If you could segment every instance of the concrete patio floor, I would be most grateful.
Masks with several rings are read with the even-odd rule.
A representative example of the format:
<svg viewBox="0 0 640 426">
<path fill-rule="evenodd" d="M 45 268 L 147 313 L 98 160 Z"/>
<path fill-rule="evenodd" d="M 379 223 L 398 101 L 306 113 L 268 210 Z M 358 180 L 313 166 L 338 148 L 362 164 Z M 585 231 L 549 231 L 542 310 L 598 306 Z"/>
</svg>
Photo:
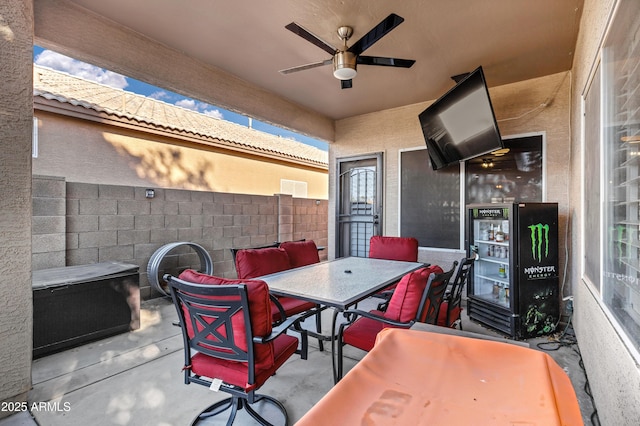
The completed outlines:
<svg viewBox="0 0 640 426">
<path fill-rule="evenodd" d="M 188 425 L 197 413 L 227 394 L 216 393 L 198 385 L 185 385 L 181 368 L 183 364 L 182 340 L 179 329 L 171 324 L 177 318 L 174 308 L 166 298 L 143 302 L 141 328 L 133 332 L 118 335 L 34 360 L 32 368 L 32 389 L 27 400 L 31 410 L 0 420 L 0 426 L 141 425 Z M 309 360 L 302 360 L 295 354 L 259 392 L 270 395 L 281 401 L 288 411 L 290 424 L 294 424 L 333 386 L 330 350 L 319 352 L 316 340 L 310 338 Z M 555 344 L 552 338 L 539 338 L 527 341 L 532 349 L 540 349 L 537 344 L 542 343 L 545 349 L 557 349 L 548 352 L 570 376 L 579 401 L 585 425 L 591 424 L 590 417 L 594 411 L 591 399 L 585 390 L 586 375 L 581 367 L 577 344 Z M 346 347 L 345 371 L 349 369 L 366 353 Z M 499 336 L 464 317 L 463 328 L 467 331 Z M 331 326 L 330 312 L 325 311 L 324 325 Z M 253 424 L 245 418 L 237 419 L 236 424 Z M 365 302 L 360 308 L 369 309 Z"/>
</svg>

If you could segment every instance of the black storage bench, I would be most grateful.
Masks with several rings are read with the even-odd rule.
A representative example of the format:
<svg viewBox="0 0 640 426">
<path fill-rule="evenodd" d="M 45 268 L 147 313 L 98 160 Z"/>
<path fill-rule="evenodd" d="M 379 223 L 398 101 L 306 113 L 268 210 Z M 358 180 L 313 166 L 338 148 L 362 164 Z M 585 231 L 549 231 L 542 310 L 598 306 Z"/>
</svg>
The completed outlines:
<svg viewBox="0 0 640 426">
<path fill-rule="evenodd" d="M 140 318 L 139 274 L 137 265 L 114 262 L 105 262 L 93 264 L 55 268 L 36 271 L 32 273 L 33 298 L 33 356 L 37 357 L 79 345 L 97 339 L 139 328 Z"/>
</svg>

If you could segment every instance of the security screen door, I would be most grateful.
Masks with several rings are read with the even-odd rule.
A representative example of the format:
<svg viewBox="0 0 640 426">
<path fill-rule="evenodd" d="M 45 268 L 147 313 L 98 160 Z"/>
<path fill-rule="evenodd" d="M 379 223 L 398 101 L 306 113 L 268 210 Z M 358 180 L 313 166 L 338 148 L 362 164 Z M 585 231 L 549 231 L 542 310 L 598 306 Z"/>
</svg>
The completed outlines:
<svg viewBox="0 0 640 426">
<path fill-rule="evenodd" d="M 337 210 L 336 257 L 354 256 L 367 257 L 369 253 L 369 240 L 372 235 L 379 235 L 381 230 L 382 194 L 382 152 L 367 156 L 337 159 L 338 171 L 336 206 Z"/>
</svg>

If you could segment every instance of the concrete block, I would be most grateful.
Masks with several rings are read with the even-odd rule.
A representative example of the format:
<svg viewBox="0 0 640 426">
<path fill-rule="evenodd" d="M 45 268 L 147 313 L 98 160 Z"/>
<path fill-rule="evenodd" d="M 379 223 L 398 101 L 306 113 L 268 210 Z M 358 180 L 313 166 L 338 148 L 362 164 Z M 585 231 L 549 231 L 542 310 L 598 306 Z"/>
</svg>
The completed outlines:
<svg viewBox="0 0 640 426">
<path fill-rule="evenodd" d="M 204 227 L 203 230 L 203 239 L 208 240 L 219 238 L 223 236 L 223 228 L 221 227 Z"/>
<path fill-rule="evenodd" d="M 65 233 L 66 229 L 66 221 L 64 216 L 34 216 L 32 219 L 32 234 L 42 234 Z"/>
<path fill-rule="evenodd" d="M 152 229 L 149 231 L 150 233 L 149 241 L 146 242 L 164 244 L 178 241 L 178 229 L 174 228 L 169 229 Z"/>
<path fill-rule="evenodd" d="M 179 201 L 177 202 L 191 201 L 191 191 L 185 190 L 169 189 L 165 189 L 165 195 L 164 199 L 167 201 Z"/>
<path fill-rule="evenodd" d="M 67 182 L 66 189 L 66 193 L 67 199 L 97 199 L 99 195 L 98 185 L 94 184 L 84 183 L 71 182 Z"/>
<path fill-rule="evenodd" d="M 99 231 L 116 230 L 134 230 L 134 222 L 135 216 L 131 215 L 100 215 L 99 218 Z"/>
<path fill-rule="evenodd" d="M 57 251 L 65 251 L 65 234 L 61 233 L 57 233 L 55 234 L 41 234 L 32 236 L 32 253 L 43 253 Z"/>
<path fill-rule="evenodd" d="M 150 214 L 150 202 L 146 200 L 128 200 L 118 199 L 118 203 L 117 212 L 118 215 L 146 215 Z"/>
<path fill-rule="evenodd" d="M 81 265 L 93 263 L 98 263 L 98 247 L 93 247 L 91 248 L 80 248 L 66 251 L 66 260 L 67 266 Z"/>
<path fill-rule="evenodd" d="M 194 228 L 203 228 L 205 227 L 205 223 L 208 218 L 209 225 L 207 226 L 212 226 L 213 222 L 213 220 L 211 216 L 206 217 L 202 215 L 194 215 L 190 216 L 190 226 Z"/>
<path fill-rule="evenodd" d="M 191 191 L 191 199 L 193 202 L 206 203 L 213 203 L 214 198 L 214 194 L 213 192 L 205 191 Z"/>
<path fill-rule="evenodd" d="M 234 194 L 233 201 L 233 203 L 238 204 L 248 204 L 253 202 L 253 197 L 255 196 L 243 194 Z"/>
<path fill-rule="evenodd" d="M 66 183 L 64 178 L 60 177 L 42 176 L 34 175 L 32 179 L 32 197 L 66 198 Z"/>
<path fill-rule="evenodd" d="M 66 216 L 66 228 L 67 232 L 74 232 L 78 233 L 85 232 L 98 231 L 99 227 L 98 226 L 98 216 L 94 215 L 81 215 L 77 216 Z"/>
<path fill-rule="evenodd" d="M 216 215 L 223 214 L 223 210 L 224 206 L 222 203 L 209 203 L 205 202 L 204 204 L 203 202 L 203 214 L 210 215 Z"/>
<path fill-rule="evenodd" d="M 242 205 L 240 204 L 225 204 L 223 208 L 223 214 L 228 215 L 241 215 L 242 213 Z"/>
<path fill-rule="evenodd" d="M 66 238 L 66 248 L 67 250 L 78 249 L 79 247 L 79 234 L 77 233 L 66 233 L 65 240 Z"/>
<path fill-rule="evenodd" d="M 191 216 L 185 215 L 165 215 L 164 227 L 169 228 L 187 228 L 191 226 Z"/>
<path fill-rule="evenodd" d="M 61 251 L 41 253 L 32 253 L 32 270 L 36 271 L 45 269 L 61 267 L 66 266 L 65 259 L 65 253 L 67 253 L 63 250 Z"/>
<path fill-rule="evenodd" d="M 130 200 L 134 200 L 135 191 L 134 187 L 111 185 L 104 185 L 100 184 L 102 185 L 98 185 L 99 197 L 105 199 Z"/>
<path fill-rule="evenodd" d="M 228 193 L 214 193 L 214 201 L 215 203 L 226 204 L 233 204 L 234 202 L 234 194 Z"/>
<path fill-rule="evenodd" d="M 236 226 L 243 226 L 251 224 L 251 216 L 242 215 L 238 215 L 233 217 L 233 225 Z"/>
<path fill-rule="evenodd" d="M 112 230 L 113 231 L 105 231 L 89 232 L 79 233 L 79 248 L 85 248 L 113 246 L 117 245 L 117 232 Z"/>
<path fill-rule="evenodd" d="M 79 214 L 110 215 L 116 215 L 118 212 L 118 204 L 117 200 L 113 199 L 82 199 L 78 200 L 79 210 Z"/>
<path fill-rule="evenodd" d="M 234 222 L 234 218 L 233 215 L 222 215 L 218 216 L 215 216 L 213 222 L 214 226 L 217 227 L 221 227 L 232 226 Z"/>
<path fill-rule="evenodd" d="M 203 210 L 202 202 L 178 202 L 178 215 L 197 215 L 202 214 Z"/>
<path fill-rule="evenodd" d="M 203 234 L 202 228 L 178 228 L 178 241 L 185 241 L 194 242 L 202 240 Z"/>
<path fill-rule="evenodd" d="M 165 216 L 159 215 L 144 215 L 142 216 L 136 216 L 134 220 L 134 228 L 137 230 L 147 230 L 165 227 Z"/>
<path fill-rule="evenodd" d="M 248 204 L 242 206 L 242 214 L 245 215 L 258 215 L 260 212 L 260 204 Z"/>
<path fill-rule="evenodd" d="M 112 246 L 103 246 L 99 248 L 98 252 L 99 262 L 112 261 L 118 261 L 126 263 L 130 263 L 133 262 L 134 256 L 134 245 L 129 245 L 119 246 L 116 245 Z"/>
<path fill-rule="evenodd" d="M 155 215 L 178 215 L 178 209 L 179 203 L 175 201 L 169 201 L 157 200 L 153 199 L 155 200 L 150 201 L 150 214 Z"/>
<path fill-rule="evenodd" d="M 64 216 L 66 213 L 66 201 L 61 198 L 43 198 L 37 197 L 32 199 L 32 216 Z"/>
<path fill-rule="evenodd" d="M 138 230 L 132 229 L 130 230 L 117 230 L 117 244 L 120 245 L 138 244 L 151 243 L 151 230 Z"/>
<path fill-rule="evenodd" d="M 242 236 L 242 228 L 238 226 L 228 226 L 223 228 L 223 236 L 226 237 L 237 237 Z"/>
</svg>

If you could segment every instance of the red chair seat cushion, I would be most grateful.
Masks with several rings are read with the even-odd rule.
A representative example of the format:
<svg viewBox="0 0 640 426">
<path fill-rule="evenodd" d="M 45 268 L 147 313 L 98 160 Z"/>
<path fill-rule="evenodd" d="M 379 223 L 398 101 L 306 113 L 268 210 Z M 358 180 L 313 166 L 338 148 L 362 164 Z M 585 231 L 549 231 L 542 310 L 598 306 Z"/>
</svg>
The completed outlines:
<svg viewBox="0 0 640 426">
<path fill-rule="evenodd" d="M 314 303 L 290 297 L 277 297 L 278 301 L 281 305 L 288 316 L 295 315 L 309 310 L 315 307 Z M 271 310 L 272 316 L 272 322 L 277 322 L 282 320 L 281 315 L 277 306 L 272 301 L 272 306 Z"/>
<path fill-rule="evenodd" d="M 283 271 L 291 268 L 289 258 L 287 253 L 283 248 L 272 248 L 250 249 L 239 250 L 236 254 L 236 270 L 239 279 L 248 279 Z"/>
<path fill-rule="evenodd" d="M 380 321 L 364 317 L 359 317 L 356 321 L 343 331 L 343 343 L 356 347 L 365 351 L 369 351 L 373 348 L 377 334 L 385 328 L 385 326 L 392 327 Z M 384 313 L 373 309 L 370 313 L 380 316 Z"/>
<path fill-rule="evenodd" d="M 199 284 L 218 285 L 223 285 L 246 284 L 247 286 L 252 332 L 254 336 L 266 336 L 270 334 L 272 330 L 272 321 L 271 302 L 268 287 L 264 281 L 258 280 L 247 280 L 227 279 L 210 275 L 187 269 L 180 274 L 179 278 L 185 281 Z M 254 356 L 256 364 L 256 369 L 268 369 L 272 367 L 274 358 L 273 345 L 269 344 L 260 344 L 254 346 Z M 247 350 L 245 337 L 244 341 L 240 336 L 245 334 L 245 324 L 241 314 L 232 321 L 234 333 L 239 347 L 243 350 Z M 186 324 L 188 336 L 193 336 L 193 328 L 190 322 Z"/>
<path fill-rule="evenodd" d="M 430 274 L 434 273 L 438 274 L 443 272 L 442 268 L 436 264 L 429 267 L 421 268 L 406 275 L 401 279 L 394 291 L 383 317 L 396 321 L 407 322 L 415 319 L 422 297 L 425 288 Z"/>
<path fill-rule="evenodd" d="M 298 338 L 284 334 L 278 337 L 270 344 L 255 344 L 256 349 L 262 346 L 273 346 L 274 360 L 272 366 L 262 366 L 256 365 L 255 370 L 255 382 L 253 386 L 249 386 L 247 382 L 248 374 L 248 364 L 246 363 L 215 358 L 198 353 L 192 357 L 191 371 L 195 374 L 214 379 L 218 378 L 222 380 L 226 383 L 236 385 L 248 391 L 259 388 L 269 377 L 276 373 L 276 371 L 289 357 L 295 353 L 298 345 Z"/>
<path fill-rule="evenodd" d="M 453 308 L 450 316 L 451 322 L 450 324 L 447 324 L 447 318 L 448 302 L 444 300 L 441 304 L 438 314 L 437 325 L 445 327 L 452 327 L 454 322 L 458 320 L 462 312 L 462 308 L 458 306 Z"/>
<path fill-rule="evenodd" d="M 295 268 L 321 262 L 320 261 L 317 247 L 314 241 L 310 240 L 306 241 L 290 241 L 281 243 L 279 247 L 286 251 L 288 255 L 291 267 Z"/>
<path fill-rule="evenodd" d="M 393 260 L 417 262 L 418 254 L 418 240 L 412 237 L 399 237 L 377 236 L 372 236 L 370 239 L 370 246 L 369 257 L 372 258 Z"/>
</svg>

